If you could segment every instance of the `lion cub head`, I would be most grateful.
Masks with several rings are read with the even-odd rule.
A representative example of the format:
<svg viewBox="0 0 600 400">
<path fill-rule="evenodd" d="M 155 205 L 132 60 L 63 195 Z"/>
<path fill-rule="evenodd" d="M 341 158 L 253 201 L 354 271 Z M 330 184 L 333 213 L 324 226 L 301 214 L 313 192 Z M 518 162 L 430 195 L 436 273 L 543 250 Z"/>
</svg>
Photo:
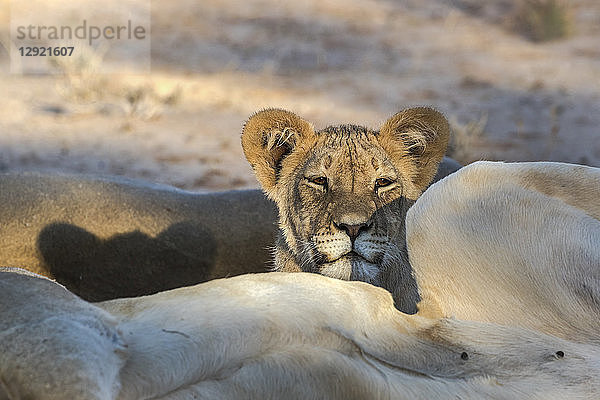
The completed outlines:
<svg viewBox="0 0 600 400">
<path fill-rule="evenodd" d="M 365 281 L 388 289 L 398 301 L 405 303 L 412 296 L 411 304 L 396 304 L 404 312 L 415 312 L 414 307 L 418 293 L 406 256 L 404 221 L 407 210 L 429 185 L 446 150 L 449 134 L 448 122 L 442 114 L 430 108 L 411 108 L 395 114 L 378 131 L 355 125 L 332 126 L 316 132 L 312 125 L 291 112 L 278 109 L 269 109 L 254 114 L 245 124 L 242 135 L 243 150 L 265 192 L 278 205 L 280 233 L 275 252 L 275 265 L 278 270 L 314 272 L 340 279 Z"/>
</svg>

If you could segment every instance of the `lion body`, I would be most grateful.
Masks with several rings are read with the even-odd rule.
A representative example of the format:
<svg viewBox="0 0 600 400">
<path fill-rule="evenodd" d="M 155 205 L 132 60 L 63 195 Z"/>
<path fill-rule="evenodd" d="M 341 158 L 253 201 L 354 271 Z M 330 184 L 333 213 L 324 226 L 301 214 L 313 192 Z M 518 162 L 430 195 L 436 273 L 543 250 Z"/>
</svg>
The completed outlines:
<svg viewBox="0 0 600 400">
<path fill-rule="evenodd" d="M 436 399 L 458 398 L 469 399 L 597 399 L 600 395 L 600 169 L 556 163 L 475 163 L 428 187 L 444 151 L 445 120 L 437 113 L 419 109 L 393 116 L 379 131 L 343 126 L 316 133 L 309 124 L 290 113 L 274 110 L 247 123 L 243 137 L 244 149 L 267 195 L 277 203 L 281 219 L 276 261 L 283 270 L 317 272 L 249 274 L 144 296 L 88 303 L 52 281 L 26 273 L 0 269 L 0 399 L 36 398 L 53 399 L 227 398 Z M 235 199 L 231 209 L 249 206 L 252 195 L 227 195 L 207 202 L 178 191 L 101 182 L 76 184 L 91 191 L 59 190 L 60 195 L 40 204 L 38 198 L 49 192 L 20 190 L 28 202 L 3 219 L 33 227 L 30 234 L 43 256 L 51 247 L 39 245 L 47 240 L 56 245 L 57 230 L 45 239 L 43 228 L 66 224 L 49 220 L 33 223 L 43 204 L 46 211 L 66 206 L 69 211 L 53 213 L 79 226 L 85 219 L 86 204 L 99 192 L 105 203 L 94 211 L 92 223 L 114 228 L 106 219 L 110 213 L 121 217 L 124 225 L 160 220 L 164 227 L 192 219 L 256 242 L 250 231 L 234 232 L 229 227 L 245 228 L 238 222 L 224 223 L 197 216 L 215 213 L 223 219 L 223 201 Z M 77 259 L 82 244 L 65 248 L 67 260 Z M 247 229 L 268 230 L 253 218 Z M 362 282 L 350 282 L 321 275 L 372 282 L 388 290 Z M 99 268 L 85 279 L 100 279 L 104 272 Z M 179 204 L 178 218 L 163 216 Z M 125 278 L 109 276 L 114 286 Z M 12 226 L 4 235 L 22 231 Z M 73 192 L 80 203 L 73 209 Z M 229 237 L 225 251 L 236 242 Z M 52 188 L 68 188 L 70 181 Z M 193 248 L 178 244 L 177 251 Z"/>
<path fill-rule="evenodd" d="M 571 340 L 600 343 L 600 172 L 598 168 L 556 163 L 517 163 L 477 162 L 463 168 L 443 181 L 430 187 L 408 213 L 406 217 L 409 258 L 422 300 L 418 306 L 420 315 L 437 318 L 444 316 L 529 328 Z"/>
<path fill-rule="evenodd" d="M 408 251 L 422 298 L 417 315 L 408 315 L 397 310 L 390 292 L 362 282 L 347 282 L 310 273 L 277 273 L 244 275 L 142 297 L 112 300 L 95 304 L 85 302 L 49 280 L 0 270 L 0 399 L 36 398 L 55 399 L 221 398 L 441 399 L 455 398 L 470 399 L 596 399 L 600 394 L 600 308 L 598 304 L 600 256 L 600 169 L 554 163 L 532 164 L 475 163 L 430 187 L 409 210 L 406 221 Z"/>
<path fill-rule="evenodd" d="M 132 297 L 195 284 L 213 279 L 253 272 L 270 271 L 271 248 L 276 236 L 276 208 L 258 189 L 199 194 L 137 180 L 113 177 L 40 173 L 0 173 L 0 261 L 0 266 L 22 267 L 57 280 L 73 292 L 87 300 L 97 301 L 121 297 Z"/>
</svg>

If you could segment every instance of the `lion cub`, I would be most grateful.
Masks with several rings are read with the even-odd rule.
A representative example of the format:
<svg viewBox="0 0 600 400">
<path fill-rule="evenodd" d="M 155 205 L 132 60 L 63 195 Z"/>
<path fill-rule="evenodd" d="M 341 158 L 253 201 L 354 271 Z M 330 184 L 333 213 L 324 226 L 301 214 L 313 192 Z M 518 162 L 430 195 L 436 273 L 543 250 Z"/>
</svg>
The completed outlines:
<svg viewBox="0 0 600 400">
<path fill-rule="evenodd" d="M 277 109 L 268 109 L 252 115 L 243 128 L 242 145 L 244 152 L 267 196 L 277 203 L 279 211 L 279 232 L 275 253 L 275 269 L 282 271 L 300 271 L 313 272 L 345 280 L 361 280 L 384 288 L 391 292 L 399 309 L 414 314 L 419 297 L 417 287 L 408 262 L 405 240 L 405 218 L 407 210 L 430 184 L 446 151 L 449 135 L 449 126 L 445 117 L 439 112 L 430 108 L 420 107 L 401 111 L 386 121 L 379 131 L 355 125 L 332 126 L 316 132 L 309 122 L 288 111 Z M 452 173 L 456 168 L 449 168 Z"/>
</svg>

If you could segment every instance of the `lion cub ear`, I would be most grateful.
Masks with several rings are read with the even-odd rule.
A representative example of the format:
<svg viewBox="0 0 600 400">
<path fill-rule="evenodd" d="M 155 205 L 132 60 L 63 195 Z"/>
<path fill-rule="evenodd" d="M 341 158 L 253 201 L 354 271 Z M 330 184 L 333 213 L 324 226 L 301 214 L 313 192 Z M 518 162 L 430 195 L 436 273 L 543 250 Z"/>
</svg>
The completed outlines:
<svg viewBox="0 0 600 400">
<path fill-rule="evenodd" d="M 276 109 L 268 109 L 256 113 L 251 116 L 244 126 L 242 133 L 242 148 L 258 179 L 264 190 L 269 194 L 275 186 L 283 159 L 295 149 L 302 140 L 315 135 L 312 125 L 295 114 L 286 110 Z"/>
<path fill-rule="evenodd" d="M 440 162 L 446 151 L 449 138 L 449 124 L 443 114 L 431 108 L 425 107 L 418 107 L 404 110 L 396 114 L 386 121 L 380 130 L 380 141 L 395 162 L 399 163 L 403 171 L 407 173 L 418 191 L 424 191 L 434 177 Z M 417 193 L 415 198 L 421 194 Z"/>
</svg>

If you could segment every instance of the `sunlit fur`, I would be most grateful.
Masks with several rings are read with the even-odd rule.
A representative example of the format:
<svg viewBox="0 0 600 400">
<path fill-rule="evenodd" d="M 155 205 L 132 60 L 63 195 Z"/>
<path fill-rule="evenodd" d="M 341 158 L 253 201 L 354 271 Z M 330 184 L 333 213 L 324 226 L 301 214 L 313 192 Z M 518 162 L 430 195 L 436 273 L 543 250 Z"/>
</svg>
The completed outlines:
<svg viewBox="0 0 600 400">
<path fill-rule="evenodd" d="M 25 398 L 46 399 L 238 399 L 242 398 L 263 399 L 429 399 L 596 399 L 600 389 L 600 353 L 596 346 L 561 339 L 527 329 L 447 318 L 430 319 L 398 312 L 388 291 L 360 282 L 348 282 L 307 273 L 272 273 L 234 277 L 138 298 L 112 300 L 95 306 L 67 294 L 64 289 L 54 285 L 36 296 L 41 287 L 53 283 L 37 278 L 25 277 L 8 281 L 0 272 L 0 280 L 9 283 L 0 294 L 0 298 L 28 303 L 27 307 L 2 306 L 1 317 L 12 311 L 13 317 L 2 322 L 9 327 L 0 333 L 0 398 L 12 400 Z"/>
<path fill-rule="evenodd" d="M 332 126 L 316 132 L 309 123 L 289 112 L 281 110 L 268 110 L 260 112 L 251 117 L 244 128 L 242 142 L 245 153 L 265 191 L 278 204 L 280 234 L 277 241 L 275 253 L 275 265 L 278 270 L 287 272 L 298 271 L 313 272 L 344 280 L 359 280 L 383 287 L 393 293 L 399 308 L 407 312 L 415 312 L 418 295 L 406 256 L 404 218 L 408 209 L 432 180 L 445 151 L 448 138 L 448 125 L 445 118 L 437 111 L 427 108 L 416 108 L 403 111 L 393 116 L 377 131 L 355 125 Z M 358 234 L 353 241 L 348 226 L 358 227 Z M 378 185 L 378 179 L 384 179 L 385 185 Z"/>
<path fill-rule="evenodd" d="M 407 240 L 410 259 L 422 299 L 419 305 L 420 314 L 435 318 L 447 316 L 468 320 L 485 321 L 533 329 L 571 340 L 600 343 L 600 169 L 582 166 L 556 163 L 516 163 L 478 162 L 468 166 L 429 188 L 407 214 Z"/>
<path fill-rule="evenodd" d="M 406 221 L 408 250 L 422 297 L 417 316 L 398 312 L 388 291 L 362 282 L 348 282 L 308 273 L 276 273 L 249 275 L 219 280 L 144 297 L 114 300 L 95 304 L 86 303 L 50 280 L 0 270 L 0 399 L 236 399 L 240 398 L 275 399 L 532 399 L 598 399 L 600 392 L 600 247 L 600 169 L 556 163 L 476 163 L 430 187 L 409 211 Z"/>
</svg>

